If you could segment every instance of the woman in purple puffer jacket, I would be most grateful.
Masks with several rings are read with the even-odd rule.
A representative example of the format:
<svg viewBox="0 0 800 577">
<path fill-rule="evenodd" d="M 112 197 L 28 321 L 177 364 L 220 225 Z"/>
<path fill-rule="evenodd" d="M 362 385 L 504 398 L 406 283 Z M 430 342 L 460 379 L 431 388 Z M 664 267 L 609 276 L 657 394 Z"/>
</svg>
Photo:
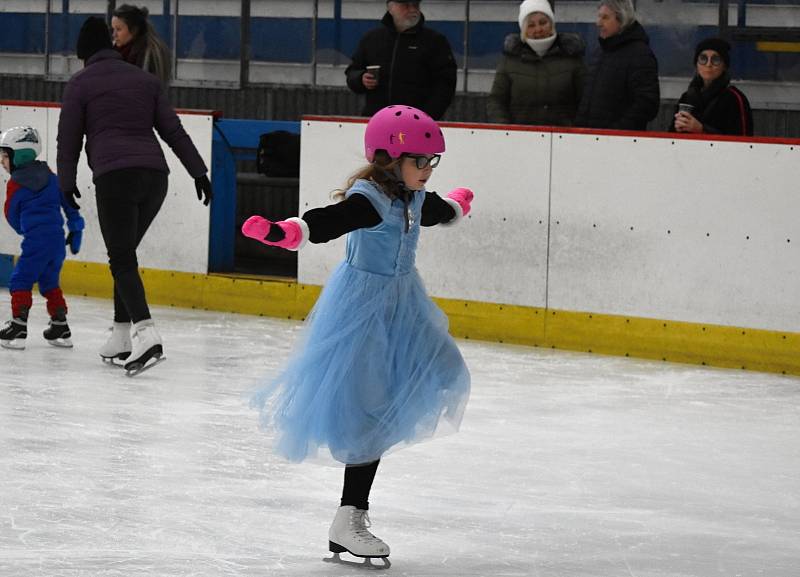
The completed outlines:
<svg viewBox="0 0 800 577">
<path fill-rule="evenodd" d="M 122 361 L 130 376 L 163 359 L 162 343 L 151 318 L 138 268 L 136 248 L 158 212 L 166 196 L 169 170 L 154 131 L 168 144 L 194 179 L 198 197 L 208 206 L 212 193 L 207 168 L 168 100 L 158 78 L 127 62 L 113 49 L 108 26 L 102 18 L 90 17 L 82 25 L 77 44 L 77 56 L 84 61 L 84 68 L 71 77 L 64 90 L 58 129 L 57 163 L 59 182 L 68 202 L 77 207 L 74 197 L 80 197 L 76 184 L 77 166 L 84 138 L 88 163 L 93 174 L 100 227 L 108 253 L 111 272 L 114 279 L 114 324 L 110 339 L 100 350 L 101 357 L 108 362 Z"/>
</svg>

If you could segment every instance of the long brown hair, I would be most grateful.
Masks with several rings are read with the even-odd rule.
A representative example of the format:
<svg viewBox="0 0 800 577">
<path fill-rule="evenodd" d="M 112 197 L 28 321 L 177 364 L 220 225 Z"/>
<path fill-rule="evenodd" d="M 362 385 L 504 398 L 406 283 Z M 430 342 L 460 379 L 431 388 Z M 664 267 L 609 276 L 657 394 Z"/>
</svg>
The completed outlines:
<svg viewBox="0 0 800 577">
<path fill-rule="evenodd" d="M 158 77 L 165 88 L 169 85 L 171 78 L 171 62 L 169 50 L 148 19 L 149 12 L 147 7 L 137 7 L 133 5 L 124 4 L 114 9 L 113 16 L 123 20 L 132 34 L 131 47 L 131 57 L 135 64 Z"/>
<path fill-rule="evenodd" d="M 377 150 L 373 162 L 361 168 L 349 177 L 344 188 L 334 190 L 331 196 L 336 202 L 344 200 L 346 191 L 353 186 L 356 181 L 361 179 L 370 180 L 376 184 L 385 194 L 391 198 L 398 198 L 400 195 L 400 186 L 395 175 L 395 170 L 400 164 L 402 157 L 395 159 L 390 157 L 386 151 L 382 150 Z"/>
</svg>

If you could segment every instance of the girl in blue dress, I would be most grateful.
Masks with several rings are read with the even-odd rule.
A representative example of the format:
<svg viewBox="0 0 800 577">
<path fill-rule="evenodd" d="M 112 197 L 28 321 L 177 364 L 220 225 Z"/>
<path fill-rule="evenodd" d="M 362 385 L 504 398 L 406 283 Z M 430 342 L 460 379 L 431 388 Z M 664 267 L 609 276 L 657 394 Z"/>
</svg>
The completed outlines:
<svg viewBox="0 0 800 577">
<path fill-rule="evenodd" d="M 266 244 L 297 251 L 308 241 L 319 244 L 347 234 L 346 257 L 331 276 L 308 319 L 302 343 L 284 371 L 273 383 L 257 392 L 252 403 L 261 409 L 262 423 L 276 429 L 277 451 L 292 461 L 301 461 L 325 447 L 336 460 L 346 464 L 342 501 L 329 532 L 329 546 L 335 562 L 343 551 L 366 559 L 381 558 L 388 567 L 389 546 L 368 531 L 368 496 L 380 459 L 388 451 L 431 437 L 439 427 L 458 429 L 469 394 L 470 376 L 462 357 L 448 331 L 448 320 L 427 294 L 415 266 L 415 254 L 421 226 L 453 224 L 469 213 L 473 192 L 464 188 L 452 190 L 445 199 L 424 188 L 445 149 L 444 137 L 436 122 L 421 110 L 399 104 L 380 110 L 368 122 L 365 133 L 366 166 L 353 176 L 336 204 L 308 211 L 302 217 L 274 223 L 259 216 L 251 216 L 242 227 L 243 234 Z"/>
</svg>

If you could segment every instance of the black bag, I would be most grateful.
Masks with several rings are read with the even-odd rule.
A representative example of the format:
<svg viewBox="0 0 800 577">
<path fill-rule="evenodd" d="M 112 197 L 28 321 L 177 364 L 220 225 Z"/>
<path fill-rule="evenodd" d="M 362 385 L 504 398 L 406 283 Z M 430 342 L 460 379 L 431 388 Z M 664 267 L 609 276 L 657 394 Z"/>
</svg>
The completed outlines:
<svg viewBox="0 0 800 577">
<path fill-rule="evenodd" d="M 257 153 L 257 171 L 268 176 L 277 177 L 299 177 L 300 157 L 300 135 L 281 130 L 260 135 Z"/>
</svg>

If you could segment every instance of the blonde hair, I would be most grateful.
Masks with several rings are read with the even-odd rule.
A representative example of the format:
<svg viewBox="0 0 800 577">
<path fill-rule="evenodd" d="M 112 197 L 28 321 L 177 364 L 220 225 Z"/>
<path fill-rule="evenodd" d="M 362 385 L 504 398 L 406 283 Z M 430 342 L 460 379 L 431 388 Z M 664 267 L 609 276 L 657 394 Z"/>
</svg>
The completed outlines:
<svg viewBox="0 0 800 577">
<path fill-rule="evenodd" d="M 621 29 L 624 29 L 631 25 L 636 19 L 635 9 L 632 0 L 601 0 L 598 5 L 598 9 L 603 6 L 605 6 L 615 13 L 617 21 L 621 24 Z"/>
<path fill-rule="evenodd" d="M 161 81 L 164 87 L 169 85 L 171 78 L 171 63 L 169 50 L 164 42 L 157 34 L 151 23 L 147 22 L 146 46 L 142 66 L 146 70 L 157 76 Z"/>
<path fill-rule="evenodd" d="M 396 158 L 391 158 L 387 152 L 383 150 L 377 150 L 373 162 L 363 167 L 351 175 L 348 179 L 343 189 L 337 189 L 332 192 L 331 197 L 334 201 L 338 202 L 345 199 L 346 191 L 354 185 L 357 180 L 369 180 L 375 183 L 382 191 L 385 194 L 391 198 L 396 198 L 400 196 L 400 186 L 395 175 L 395 170 L 400 164 L 402 157 Z"/>
</svg>

